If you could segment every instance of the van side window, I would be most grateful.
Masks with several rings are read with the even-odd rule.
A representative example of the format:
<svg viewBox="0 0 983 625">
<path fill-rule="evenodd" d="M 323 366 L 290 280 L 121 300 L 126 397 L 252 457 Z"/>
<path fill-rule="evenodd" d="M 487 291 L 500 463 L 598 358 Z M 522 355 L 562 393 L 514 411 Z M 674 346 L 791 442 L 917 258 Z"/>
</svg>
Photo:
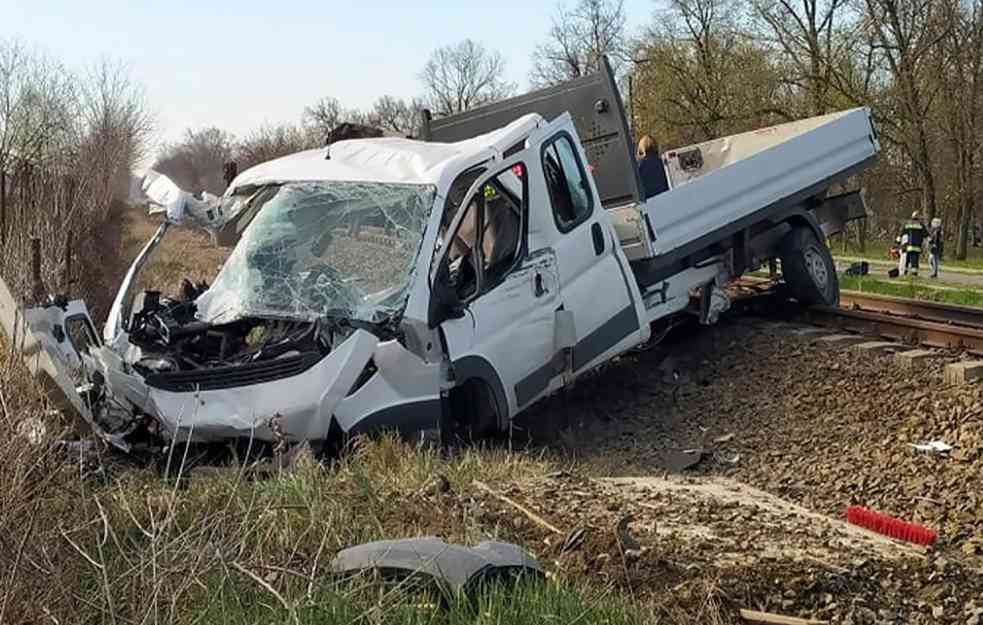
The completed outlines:
<svg viewBox="0 0 983 625">
<path fill-rule="evenodd" d="M 562 133 L 543 148 L 543 168 L 553 207 L 554 215 L 558 228 L 561 232 L 568 232 L 588 218 L 593 211 L 593 198 L 584 168 L 569 136 Z"/>
<path fill-rule="evenodd" d="M 450 280 L 462 301 L 466 301 L 497 286 L 512 270 L 520 259 L 523 251 L 523 225 L 527 208 L 527 184 L 524 165 L 520 163 L 499 173 L 482 185 L 460 210 L 466 211 L 457 229 L 449 236 L 445 235 L 448 251 L 446 259 L 448 263 Z"/>
</svg>

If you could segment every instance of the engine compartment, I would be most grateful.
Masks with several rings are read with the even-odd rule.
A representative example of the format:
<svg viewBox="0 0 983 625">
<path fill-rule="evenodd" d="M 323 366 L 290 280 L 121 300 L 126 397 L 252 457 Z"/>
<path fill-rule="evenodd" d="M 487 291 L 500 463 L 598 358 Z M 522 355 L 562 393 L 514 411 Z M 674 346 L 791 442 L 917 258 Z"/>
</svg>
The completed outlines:
<svg viewBox="0 0 983 625">
<path fill-rule="evenodd" d="M 296 374 L 329 354 L 333 347 L 351 331 L 343 325 L 326 320 L 311 321 L 249 317 L 222 324 L 212 324 L 196 318 L 195 296 L 204 290 L 204 284 L 191 288 L 186 283 L 181 298 L 167 298 L 157 291 L 144 291 L 139 311 L 133 314 L 129 327 L 129 342 L 140 350 L 132 366 L 151 386 L 171 387 L 170 382 L 179 382 L 178 387 L 193 383 L 195 387 L 214 386 L 228 370 L 245 368 L 254 375 L 245 375 L 242 383 L 256 383 L 256 370 L 266 366 L 284 373 L 273 378 Z M 232 380 L 226 380 L 220 387 L 236 386 Z"/>
</svg>

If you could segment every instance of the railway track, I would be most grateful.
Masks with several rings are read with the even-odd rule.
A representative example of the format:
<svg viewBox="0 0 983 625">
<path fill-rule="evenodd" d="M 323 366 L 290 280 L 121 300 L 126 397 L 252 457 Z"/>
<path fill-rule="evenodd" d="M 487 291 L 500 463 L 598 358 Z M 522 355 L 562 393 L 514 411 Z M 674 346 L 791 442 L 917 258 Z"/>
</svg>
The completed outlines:
<svg viewBox="0 0 983 625">
<path fill-rule="evenodd" d="M 797 316 L 817 325 L 831 327 L 846 331 L 878 336 L 912 345 L 964 350 L 976 354 L 983 355 L 983 309 L 849 291 L 843 291 L 839 308 L 821 307 L 798 309 Z M 769 280 L 745 277 L 739 282 L 739 286 L 746 286 L 760 293 L 772 284 Z"/>
</svg>

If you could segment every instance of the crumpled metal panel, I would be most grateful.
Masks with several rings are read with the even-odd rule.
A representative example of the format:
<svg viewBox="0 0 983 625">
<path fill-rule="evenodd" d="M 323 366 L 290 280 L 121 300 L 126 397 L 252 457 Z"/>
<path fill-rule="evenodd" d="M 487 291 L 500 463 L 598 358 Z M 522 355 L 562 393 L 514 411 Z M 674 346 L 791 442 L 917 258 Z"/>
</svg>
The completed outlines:
<svg viewBox="0 0 983 625">
<path fill-rule="evenodd" d="M 203 441 L 239 437 L 270 441 L 276 438 L 269 424 L 275 418 L 279 429 L 287 440 L 294 441 L 325 439 L 330 429 L 333 412 L 336 406 L 346 395 L 375 350 L 379 340 L 367 331 L 357 330 L 313 367 L 298 375 L 280 380 L 228 389 L 175 392 L 150 387 L 150 397 L 156 410 L 155 416 L 175 441 Z"/>
<path fill-rule="evenodd" d="M 422 574 L 446 584 L 453 590 L 466 590 L 483 580 L 489 580 L 501 576 L 526 575 L 543 576 L 542 567 L 523 549 L 511 543 L 488 541 L 479 543 L 473 547 L 449 544 L 436 537 L 422 537 L 405 539 L 377 541 L 356 546 L 340 551 L 332 563 L 332 568 L 337 574 L 350 575 L 373 569 L 382 573 Z"/>
</svg>

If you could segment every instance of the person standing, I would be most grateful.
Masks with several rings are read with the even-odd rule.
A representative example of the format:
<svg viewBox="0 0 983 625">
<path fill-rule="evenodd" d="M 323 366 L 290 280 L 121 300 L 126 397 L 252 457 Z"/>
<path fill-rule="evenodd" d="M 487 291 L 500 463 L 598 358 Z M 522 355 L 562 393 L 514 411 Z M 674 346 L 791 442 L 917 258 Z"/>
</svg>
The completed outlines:
<svg viewBox="0 0 983 625">
<path fill-rule="evenodd" d="M 895 242 L 896 246 L 898 262 L 898 275 L 904 275 L 906 267 L 906 257 L 905 248 L 907 241 L 906 237 L 902 235 L 898 235 Z"/>
<path fill-rule="evenodd" d="M 918 211 L 914 211 L 910 220 L 905 225 L 902 232 L 902 239 L 907 238 L 907 242 L 904 246 L 905 260 L 905 274 L 918 275 L 919 260 L 926 234 L 926 228 L 922 222 Z"/>
<path fill-rule="evenodd" d="M 668 181 L 665 169 L 655 140 L 649 135 L 645 135 L 639 140 L 636 157 L 639 175 L 642 188 L 643 201 L 668 189 Z"/>
<path fill-rule="evenodd" d="M 943 253 L 944 237 L 941 219 L 935 217 L 931 222 L 931 227 L 929 233 L 929 251 L 930 253 L 929 260 L 931 272 L 930 278 L 937 278 Z"/>
</svg>

